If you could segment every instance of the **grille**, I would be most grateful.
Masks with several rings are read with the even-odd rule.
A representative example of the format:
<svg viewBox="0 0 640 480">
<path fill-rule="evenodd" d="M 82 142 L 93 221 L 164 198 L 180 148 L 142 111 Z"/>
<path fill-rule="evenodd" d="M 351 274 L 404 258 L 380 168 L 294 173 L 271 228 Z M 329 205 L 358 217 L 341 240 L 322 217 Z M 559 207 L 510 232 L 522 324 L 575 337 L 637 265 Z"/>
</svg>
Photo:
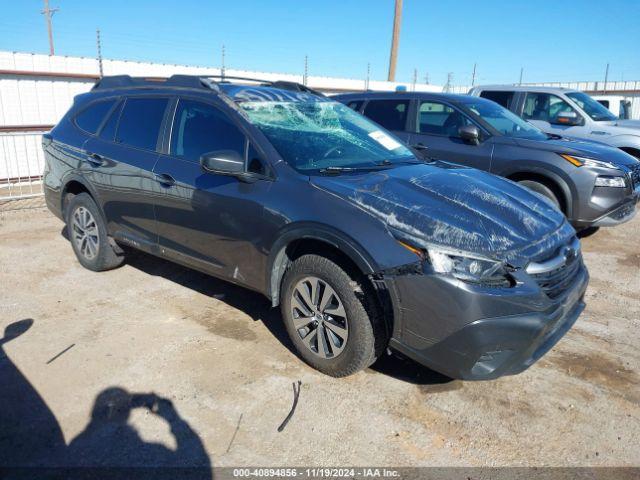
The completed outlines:
<svg viewBox="0 0 640 480">
<path fill-rule="evenodd" d="M 640 187 L 640 164 L 638 164 L 631 167 L 630 175 L 633 189 Z"/>
<path fill-rule="evenodd" d="M 552 270 L 540 273 L 531 274 L 531 276 L 549 298 L 554 299 L 562 295 L 571 285 L 579 270 L 582 260 L 581 253 L 577 254 L 562 265 Z"/>
</svg>

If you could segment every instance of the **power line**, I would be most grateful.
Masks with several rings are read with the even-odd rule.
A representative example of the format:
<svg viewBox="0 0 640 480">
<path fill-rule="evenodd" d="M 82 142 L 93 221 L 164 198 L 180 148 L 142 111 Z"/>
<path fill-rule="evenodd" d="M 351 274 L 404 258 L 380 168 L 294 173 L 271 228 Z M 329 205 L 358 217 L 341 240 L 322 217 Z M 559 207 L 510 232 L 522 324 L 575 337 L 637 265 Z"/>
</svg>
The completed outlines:
<svg viewBox="0 0 640 480">
<path fill-rule="evenodd" d="M 49 0 L 44 0 L 44 8 L 41 13 L 45 15 L 47 24 L 49 44 L 50 50 L 50 55 L 55 55 L 54 44 L 53 40 L 52 19 L 53 14 L 59 10 L 58 8 L 51 9 L 49 6 Z"/>
</svg>

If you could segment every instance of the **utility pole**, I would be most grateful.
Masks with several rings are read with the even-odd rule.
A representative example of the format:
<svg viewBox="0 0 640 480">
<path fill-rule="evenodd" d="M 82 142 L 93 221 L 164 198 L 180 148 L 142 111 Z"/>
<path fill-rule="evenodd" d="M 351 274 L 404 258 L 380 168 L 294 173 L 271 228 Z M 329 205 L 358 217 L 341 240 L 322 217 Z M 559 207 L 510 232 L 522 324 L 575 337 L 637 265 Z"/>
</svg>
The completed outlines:
<svg viewBox="0 0 640 480">
<path fill-rule="evenodd" d="M 365 91 L 367 91 L 369 90 L 370 78 L 370 63 L 367 63 L 367 73 L 365 83 Z"/>
<path fill-rule="evenodd" d="M 447 76 L 447 82 L 443 89 L 444 92 L 446 93 L 450 91 L 452 86 L 453 78 L 453 72 L 449 72 Z"/>
<path fill-rule="evenodd" d="M 429 75 L 430 74 L 426 73 L 424 79 L 425 80 L 425 84 L 429 84 Z"/>
<path fill-rule="evenodd" d="M 524 70 L 522 66 L 520 72 L 519 85 L 522 85 L 523 77 L 523 70 Z"/>
<path fill-rule="evenodd" d="M 477 64 L 475 62 L 474 64 L 472 76 L 471 85 L 473 87 L 475 85 L 476 71 Z"/>
<path fill-rule="evenodd" d="M 303 84 L 304 85 L 306 86 L 308 81 L 308 55 L 305 55 L 304 63 L 304 67 Z"/>
<path fill-rule="evenodd" d="M 609 63 L 607 63 L 606 67 L 604 84 L 603 91 L 603 93 L 606 93 L 607 87 L 608 78 L 609 72 Z"/>
<path fill-rule="evenodd" d="M 103 76 L 103 65 L 101 49 L 101 42 L 100 29 L 96 29 L 97 50 L 97 55 L 99 70 L 99 75 L 101 79 Z"/>
<path fill-rule="evenodd" d="M 52 56 L 55 54 L 54 49 L 53 35 L 52 24 L 52 18 L 53 14 L 59 10 L 58 8 L 51 9 L 49 6 L 49 0 L 44 0 L 44 8 L 41 13 L 45 15 L 47 23 L 49 44 L 50 48 L 50 55 Z"/>
<path fill-rule="evenodd" d="M 412 91 L 414 91 L 415 93 L 416 87 L 418 74 L 417 69 L 414 68 L 413 82 L 413 86 Z"/>
<path fill-rule="evenodd" d="M 394 16 L 393 31 L 388 74 L 388 81 L 395 81 L 397 58 L 397 54 L 399 43 L 400 30 L 402 13 L 402 6 L 403 0 L 395 0 L 395 7 Z"/>
<path fill-rule="evenodd" d="M 225 64 L 225 46 L 226 45 L 222 44 L 221 51 L 221 80 L 224 81 L 225 77 L 225 69 L 226 71 Z"/>
</svg>

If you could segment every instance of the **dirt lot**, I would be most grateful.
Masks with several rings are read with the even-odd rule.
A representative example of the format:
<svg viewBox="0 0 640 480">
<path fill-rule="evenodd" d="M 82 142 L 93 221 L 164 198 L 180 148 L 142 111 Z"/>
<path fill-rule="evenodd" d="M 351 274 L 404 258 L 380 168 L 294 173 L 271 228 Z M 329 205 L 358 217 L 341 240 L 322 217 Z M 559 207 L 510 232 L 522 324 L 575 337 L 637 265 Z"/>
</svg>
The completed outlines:
<svg viewBox="0 0 640 480">
<path fill-rule="evenodd" d="M 291 351 L 277 311 L 263 297 L 150 256 L 136 254 L 121 269 L 97 274 L 81 268 L 61 232 L 63 224 L 43 208 L 0 212 L 0 337 L 6 326 L 22 319 L 34 320 L 28 332 L 0 346 L 0 359 L 18 368 L 26 389 L 33 387 L 44 401 L 20 420 L 34 441 L 47 429 L 60 429 L 66 442 L 79 448 L 91 464 L 98 440 L 123 444 L 120 465 L 140 461 L 139 444 L 159 443 L 176 452 L 176 463 L 205 460 L 216 466 L 265 465 L 428 465 L 432 466 L 573 465 L 640 466 L 640 217 L 621 227 L 601 231 L 582 241 L 592 279 L 587 294 L 587 309 L 567 336 L 543 359 L 523 374 L 489 382 L 449 381 L 410 362 L 388 357 L 371 369 L 346 379 L 329 379 L 306 366 Z M 128 418 L 104 413 L 104 399 L 114 394 L 113 386 L 131 393 L 154 393 L 172 401 L 175 411 L 134 408 Z M 292 381 L 303 381 L 296 414 L 282 433 L 276 431 L 292 405 Z M 0 409 L 5 410 L 10 399 L 0 385 Z M 108 421 L 121 422 L 118 428 L 105 428 Z"/>
</svg>

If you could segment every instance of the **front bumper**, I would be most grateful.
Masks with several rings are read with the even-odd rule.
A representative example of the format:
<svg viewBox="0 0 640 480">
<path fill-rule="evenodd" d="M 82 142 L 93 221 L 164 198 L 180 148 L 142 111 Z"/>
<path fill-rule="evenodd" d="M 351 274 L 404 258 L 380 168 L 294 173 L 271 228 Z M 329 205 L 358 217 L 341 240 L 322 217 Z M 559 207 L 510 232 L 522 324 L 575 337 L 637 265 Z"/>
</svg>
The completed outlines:
<svg viewBox="0 0 640 480">
<path fill-rule="evenodd" d="M 640 186 L 631 192 L 629 189 L 605 187 L 595 187 L 589 199 L 588 204 L 580 209 L 581 213 L 578 219 L 572 222 L 573 225 L 580 228 L 591 227 L 608 227 L 618 225 L 629 221 L 636 215 L 636 205 L 640 198 Z"/>
<path fill-rule="evenodd" d="M 636 204 L 640 198 L 640 193 L 636 193 L 635 196 L 629 199 L 621 205 L 615 208 L 592 223 L 591 225 L 597 227 L 602 227 L 613 226 L 628 222 L 637 214 Z"/>
<path fill-rule="evenodd" d="M 393 301 L 395 323 L 390 347 L 426 366 L 451 377 L 467 380 L 486 380 L 521 372 L 533 364 L 558 342 L 575 322 L 585 307 L 583 299 L 589 276 L 582 262 L 571 286 L 561 296 L 552 300 L 543 293 L 535 282 L 524 275 L 515 288 L 491 289 L 473 286 L 457 280 L 433 275 L 404 275 L 385 279 Z"/>
</svg>

